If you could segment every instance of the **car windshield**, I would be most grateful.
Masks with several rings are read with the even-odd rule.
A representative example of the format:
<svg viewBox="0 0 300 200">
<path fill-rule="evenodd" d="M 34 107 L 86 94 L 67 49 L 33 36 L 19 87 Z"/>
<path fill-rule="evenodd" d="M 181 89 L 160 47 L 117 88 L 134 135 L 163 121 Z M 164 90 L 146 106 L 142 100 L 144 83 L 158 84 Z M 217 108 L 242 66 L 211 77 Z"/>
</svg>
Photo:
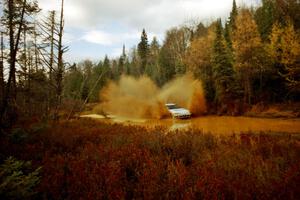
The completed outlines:
<svg viewBox="0 0 300 200">
<path fill-rule="evenodd" d="M 176 105 L 174 104 L 170 105 L 166 105 L 168 109 L 171 109 L 169 110 L 173 109 L 177 109 L 180 108 Z"/>
</svg>

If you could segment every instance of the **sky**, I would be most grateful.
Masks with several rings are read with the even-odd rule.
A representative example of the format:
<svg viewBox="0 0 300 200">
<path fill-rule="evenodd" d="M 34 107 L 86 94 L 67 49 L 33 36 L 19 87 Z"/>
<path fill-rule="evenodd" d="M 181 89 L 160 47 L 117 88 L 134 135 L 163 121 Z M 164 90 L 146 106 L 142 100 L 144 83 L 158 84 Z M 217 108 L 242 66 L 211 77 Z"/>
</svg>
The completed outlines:
<svg viewBox="0 0 300 200">
<path fill-rule="evenodd" d="M 69 62 L 78 62 L 85 59 L 89 59 L 96 62 L 101 59 L 106 55 L 110 57 L 116 57 L 120 55 L 122 51 L 123 43 L 127 51 L 134 46 L 138 44 L 143 27 L 146 31 L 150 42 L 155 35 L 162 44 L 165 32 L 172 27 L 184 24 L 192 24 L 200 21 L 208 23 L 219 17 L 226 19 L 231 11 L 232 5 L 232 0 L 65 0 L 65 31 L 64 40 L 65 44 L 69 46 L 69 51 L 65 56 L 65 60 Z M 58 10 L 60 6 L 60 0 L 38 0 L 40 6 L 43 10 L 43 15 L 46 15 L 47 11 L 52 10 Z M 256 5 L 259 0 L 237 0 L 238 6 L 247 5 Z"/>
</svg>

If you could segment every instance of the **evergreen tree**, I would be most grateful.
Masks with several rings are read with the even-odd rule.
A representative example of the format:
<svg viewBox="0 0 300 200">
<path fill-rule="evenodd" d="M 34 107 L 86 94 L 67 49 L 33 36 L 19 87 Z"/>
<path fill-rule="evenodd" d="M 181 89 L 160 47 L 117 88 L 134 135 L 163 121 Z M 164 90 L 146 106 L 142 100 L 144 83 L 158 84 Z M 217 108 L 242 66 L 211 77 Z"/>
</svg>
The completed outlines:
<svg viewBox="0 0 300 200">
<path fill-rule="evenodd" d="M 139 44 L 138 45 L 138 54 L 141 61 L 140 72 L 140 74 L 144 74 L 146 67 L 148 63 L 149 49 L 149 47 L 147 35 L 145 29 L 143 29 L 141 36 L 141 40 Z"/>
<path fill-rule="evenodd" d="M 274 21 L 275 9 L 274 0 L 262 0 L 262 6 L 257 9 L 255 13 L 255 18 L 261 37 L 263 41 L 267 41 L 271 32 Z"/>
<path fill-rule="evenodd" d="M 64 79 L 64 88 L 63 92 L 64 98 L 70 99 L 68 98 L 75 99 L 81 99 L 82 95 L 81 96 L 82 85 L 84 80 L 83 78 L 83 74 L 81 70 L 77 68 L 76 64 L 75 64 L 70 67 L 70 68 L 66 73 Z"/>
<path fill-rule="evenodd" d="M 230 14 L 229 21 L 229 25 L 232 31 L 234 31 L 236 28 L 236 19 L 238 15 L 238 9 L 236 3 L 236 2 L 237 1 L 233 0 L 233 4 L 231 13 Z"/>
<path fill-rule="evenodd" d="M 213 55 L 212 59 L 213 67 L 213 76 L 215 83 L 216 92 L 216 96 L 215 98 L 218 105 L 222 105 L 223 107 L 227 104 L 232 100 L 234 96 L 235 84 L 233 67 L 231 61 L 226 44 L 223 34 L 221 19 L 219 19 L 216 27 L 215 38 L 213 46 Z M 223 112 L 224 110 L 220 111 Z"/>
<path fill-rule="evenodd" d="M 104 69 L 106 79 L 112 79 L 112 73 L 110 65 L 110 61 L 107 55 L 106 54 L 103 62 L 103 71 Z"/>
<path fill-rule="evenodd" d="M 225 24 L 224 37 L 230 50 L 232 51 L 232 34 L 235 30 L 236 28 L 236 20 L 238 13 L 237 5 L 235 0 L 233 0 L 232 10 L 231 10 L 229 19 Z"/>
<path fill-rule="evenodd" d="M 118 66 L 118 74 L 119 76 L 123 74 L 124 72 L 125 74 L 125 66 L 126 58 L 125 45 L 123 45 L 122 54 L 119 59 Z"/>
<path fill-rule="evenodd" d="M 203 25 L 204 24 L 200 22 L 197 26 L 196 33 L 195 31 L 194 37 L 197 38 L 206 36 L 208 31 L 207 28 Z"/>
<path fill-rule="evenodd" d="M 227 23 L 229 22 L 225 23 L 224 36 L 225 39 L 229 48 L 232 49 L 232 45 L 231 34 L 231 29 L 229 23 Z"/>
<path fill-rule="evenodd" d="M 130 75 L 137 77 L 141 74 L 140 71 L 139 67 L 140 63 L 140 61 L 136 47 L 133 47 L 131 50 L 130 57 L 131 55 L 131 61 L 130 68 L 129 72 L 130 70 Z"/>
<path fill-rule="evenodd" d="M 154 81 L 158 84 L 159 84 L 159 71 L 160 73 L 159 58 L 160 46 L 158 42 L 156 37 L 154 37 L 150 45 L 150 50 L 148 66 L 146 68 L 146 74 Z"/>
</svg>

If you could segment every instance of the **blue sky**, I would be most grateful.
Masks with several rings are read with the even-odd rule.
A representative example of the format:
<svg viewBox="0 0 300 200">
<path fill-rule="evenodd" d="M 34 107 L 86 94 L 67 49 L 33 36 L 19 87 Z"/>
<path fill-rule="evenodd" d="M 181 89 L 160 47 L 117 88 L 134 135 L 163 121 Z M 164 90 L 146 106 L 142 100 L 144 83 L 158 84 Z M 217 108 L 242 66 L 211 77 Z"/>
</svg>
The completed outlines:
<svg viewBox="0 0 300 200">
<path fill-rule="evenodd" d="M 209 22 L 218 17 L 227 17 L 232 7 L 232 0 L 83 0 L 65 0 L 65 35 L 64 40 L 71 50 L 65 55 L 65 59 L 69 62 L 77 62 L 86 59 L 97 61 L 103 58 L 106 54 L 110 57 L 116 57 L 121 55 L 123 43 L 128 50 L 139 42 L 142 29 L 145 28 L 150 42 L 155 35 L 162 43 L 165 31 L 169 28 L 183 24 L 192 24 L 200 21 Z M 47 10 L 59 9 L 60 0 L 37 0 L 45 15 Z M 255 5 L 258 0 L 237 0 L 237 5 Z"/>
</svg>

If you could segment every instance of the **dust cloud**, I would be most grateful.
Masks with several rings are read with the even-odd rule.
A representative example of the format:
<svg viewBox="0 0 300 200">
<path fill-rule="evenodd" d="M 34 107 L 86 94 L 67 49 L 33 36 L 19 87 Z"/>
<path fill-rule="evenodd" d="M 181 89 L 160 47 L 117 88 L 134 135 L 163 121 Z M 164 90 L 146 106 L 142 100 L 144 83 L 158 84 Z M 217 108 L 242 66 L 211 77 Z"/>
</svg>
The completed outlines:
<svg viewBox="0 0 300 200">
<path fill-rule="evenodd" d="M 101 105 L 100 105 L 105 112 L 115 115 L 130 117 L 159 119 L 170 115 L 164 105 L 166 103 L 175 103 L 180 106 L 189 109 L 193 115 L 200 115 L 206 112 L 206 107 L 204 95 L 201 82 L 199 80 L 195 80 L 192 75 L 188 74 L 177 78 L 169 82 L 161 88 L 158 88 L 150 78 L 143 76 L 139 78 L 135 78 L 130 76 L 122 76 L 118 82 L 110 82 L 100 93 L 100 98 L 102 101 Z"/>
</svg>

